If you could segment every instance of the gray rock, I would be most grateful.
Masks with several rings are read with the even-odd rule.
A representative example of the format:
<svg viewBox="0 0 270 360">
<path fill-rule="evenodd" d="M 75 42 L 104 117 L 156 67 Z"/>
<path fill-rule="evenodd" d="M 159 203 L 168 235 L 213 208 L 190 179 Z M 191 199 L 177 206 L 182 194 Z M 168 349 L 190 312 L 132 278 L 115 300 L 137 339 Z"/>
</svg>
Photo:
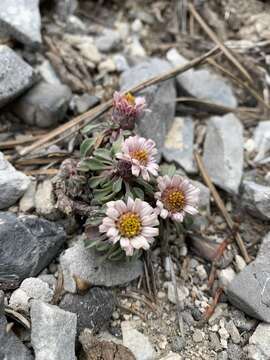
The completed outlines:
<svg viewBox="0 0 270 360">
<path fill-rule="evenodd" d="M 20 211 L 24 213 L 33 211 L 35 208 L 35 197 L 36 187 L 36 183 L 35 181 L 31 181 L 26 191 L 20 200 L 19 207 Z"/>
<path fill-rule="evenodd" d="M 53 190 L 53 186 L 51 180 L 47 179 L 39 184 L 36 191 L 35 196 L 35 206 L 37 214 L 45 217 L 46 219 L 51 220 L 56 220 L 60 218 L 61 216 L 55 205 L 55 200 Z"/>
<path fill-rule="evenodd" d="M 254 135 L 255 150 L 257 153 L 256 157 L 254 159 L 255 162 L 259 162 L 263 160 L 270 149 L 270 121 L 263 121 L 258 124 L 258 125 L 255 130 Z"/>
<path fill-rule="evenodd" d="M 190 180 L 192 184 L 196 187 L 200 189 L 200 191 L 198 207 L 200 211 L 201 212 L 205 212 L 208 214 L 210 214 L 210 192 L 209 188 L 205 186 L 205 185 L 198 181 L 192 180 Z"/>
<path fill-rule="evenodd" d="M 95 287 L 90 289 L 87 293 L 83 295 L 71 294 L 66 294 L 60 302 L 59 307 L 65 310 L 77 314 L 77 325 L 79 333 L 85 328 L 93 329 L 94 332 L 99 331 L 110 319 L 112 315 L 115 305 L 115 299 L 112 291 L 111 290 Z"/>
<path fill-rule="evenodd" d="M 232 320 L 229 321 L 229 322 L 225 324 L 225 327 L 228 333 L 229 333 L 233 343 L 235 344 L 239 344 L 241 341 L 241 337 L 237 328 Z"/>
<path fill-rule="evenodd" d="M 227 290 L 227 295 L 230 302 L 238 308 L 250 316 L 266 322 L 270 322 L 270 262 L 269 258 L 270 244 L 270 232 L 264 238 L 259 252 L 255 261 L 246 266 L 242 272 L 236 275 L 234 279 L 230 284 Z"/>
<path fill-rule="evenodd" d="M 152 345 L 147 337 L 140 332 L 138 331 L 134 328 L 132 323 L 127 321 L 125 321 L 121 323 L 122 334 L 123 338 L 123 345 L 130 349 L 136 358 L 136 360 L 152 360 L 156 359 L 156 353 Z"/>
<path fill-rule="evenodd" d="M 163 151 L 163 155 L 168 162 L 174 161 L 184 169 L 188 173 L 196 173 L 197 170 L 194 161 L 193 156 L 194 126 L 192 118 L 188 117 L 184 118 L 176 117 L 167 135 Z"/>
<path fill-rule="evenodd" d="M 42 42 L 41 35 L 41 19 L 39 9 L 39 0 L 1 0 L 0 5 L 0 33 L 10 36 L 26 45 L 33 47 L 39 46 Z"/>
<path fill-rule="evenodd" d="M 7 332 L 6 325 L 7 327 L 7 321 L 4 315 L 4 293 L 0 290 L 0 359 L 7 360 L 34 360 L 30 352 L 23 344 L 13 332 L 12 330 Z"/>
<path fill-rule="evenodd" d="M 119 54 L 115 54 L 113 57 L 113 60 L 115 64 L 116 70 L 119 72 L 123 72 L 129 69 L 130 67 L 126 59 L 123 55 Z"/>
<path fill-rule="evenodd" d="M 188 297 L 189 293 L 189 292 L 188 288 L 182 285 L 180 285 L 177 287 L 178 297 L 180 302 L 182 302 Z M 176 304 L 176 299 L 175 294 L 174 287 L 172 282 L 168 282 L 168 298 L 171 303 Z"/>
<path fill-rule="evenodd" d="M 134 261 L 130 263 L 121 262 L 121 263 L 116 262 L 104 261 L 100 264 L 100 255 L 91 249 L 86 249 L 81 239 L 74 246 L 68 249 L 61 255 L 60 260 L 64 276 L 64 286 L 65 290 L 72 293 L 76 293 L 76 284 L 74 279 L 74 275 L 81 279 L 88 281 L 93 285 L 102 286 L 114 286 L 127 283 L 139 277 L 143 271 L 143 267 L 141 261 Z"/>
<path fill-rule="evenodd" d="M 95 39 L 95 44 L 99 51 L 102 52 L 107 53 L 117 49 L 119 46 L 121 42 L 121 37 L 118 31 L 113 30 L 109 29 L 105 29 L 102 34 Z"/>
<path fill-rule="evenodd" d="M 42 64 L 37 67 L 37 70 L 45 82 L 49 83 L 50 84 L 57 84 L 57 85 L 61 84 L 61 82 L 53 67 L 49 61 L 48 60 L 44 60 Z"/>
<path fill-rule="evenodd" d="M 248 350 L 248 359 L 253 360 L 266 360 L 270 359 L 270 325 L 268 324 L 262 323 L 257 326 L 257 327 L 255 331 L 251 337 L 249 339 L 249 344 L 247 348 Z"/>
<path fill-rule="evenodd" d="M 72 99 L 71 106 L 71 107 L 76 114 L 81 114 L 94 107 L 100 103 L 100 98 L 99 98 L 96 96 L 90 95 L 86 93 L 85 94 L 78 96 L 80 95 L 74 95 Z"/>
<path fill-rule="evenodd" d="M 56 306 L 46 304 L 38 300 L 33 300 L 31 306 L 31 321 L 32 325 L 31 338 L 31 342 L 35 352 L 35 360 L 75 360 L 75 343 L 77 319 L 75 314 L 60 309 Z"/>
<path fill-rule="evenodd" d="M 252 215 L 263 220 L 270 220 L 270 186 L 265 186 L 252 181 L 244 180 L 241 187 L 241 193 L 242 191 L 241 199 L 241 203 L 244 209 L 245 209 Z"/>
<path fill-rule="evenodd" d="M 26 278 L 22 283 L 19 289 L 16 289 L 12 294 L 10 298 L 9 305 L 11 308 L 17 311 L 22 311 L 27 313 L 29 309 L 29 300 L 32 299 L 40 300 L 46 302 L 50 302 L 53 297 L 53 291 L 49 287 L 47 283 L 38 278 Z"/>
<path fill-rule="evenodd" d="M 34 125 L 42 128 L 46 128 L 55 125 L 64 118 L 72 95 L 70 89 L 66 85 L 50 84 L 44 82 L 40 82 L 31 89 L 16 102 L 13 109 L 14 113 L 29 125 Z"/>
<path fill-rule="evenodd" d="M 219 278 L 220 286 L 226 291 L 229 285 L 233 280 L 235 276 L 235 274 L 234 270 L 230 267 L 228 267 L 228 268 L 220 270 L 218 277 Z"/>
<path fill-rule="evenodd" d="M 241 346 L 234 344 L 229 343 L 228 346 L 227 352 L 229 360 L 246 360 L 246 352 L 245 354 Z"/>
<path fill-rule="evenodd" d="M 7 212 L 0 212 L 0 237 L 1 241 L 0 258 L 0 286 L 7 289 L 12 288 L 21 281 L 28 277 L 35 276 L 49 264 L 65 241 L 66 236 L 64 230 L 59 226 L 46 220 L 33 216 L 21 216 L 17 217 L 15 214 Z"/>
<path fill-rule="evenodd" d="M 32 67 L 19 57 L 13 50 L 8 47 L 4 45 L 0 45 L 0 107 L 4 106 L 12 100 L 20 95 L 33 84 L 34 80 L 34 73 Z M 0 8 L 2 5 L 2 0 L 0 3 Z"/>
<path fill-rule="evenodd" d="M 226 191 L 234 194 L 238 193 L 239 186 L 241 181 L 243 169 L 243 127 L 241 123 L 235 115 L 231 113 L 221 117 L 217 116 L 211 117 L 208 124 L 204 148 L 203 160 L 207 171 L 214 183 Z"/>
<path fill-rule="evenodd" d="M 161 151 L 164 145 L 167 133 L 174 119 L 175 113 L 175 105 L 176 93 L 173 80 L 169 80 L 149 87 L 139 94 L 146 97 L 147 106 L 151 109 L 151 112 L 147 112 L 138 122 L 138 133 L 146 138 L 151 138 L 156 142 L 157 148 Z M 141 81 L 146 80 L 154 76 L 159 75 L 171 69 L 171 67 L 166 61 L 154 58 L 137 65 L 126 71 L 121 76 L 121 90 L 125 90 L 137 84 Z"/>
<path fill-rule="evenodd" d="M 57 0 L 56 5 L 56 12 L 60 19 L 60 20 L 65 21 L 66 21 L 69 16 L 74 14 L 78 6 L 78 0 Z"/>
<path fill-rule="evenodd" d="M 0 152 L 0 209 L 4 209 L 14 204 L 19 198 L 23 196 L 28 187 L 30 183 L 30 179 L 26 175 L 21 172 L 16 170 L 4 157 L 3 153 Z"/>
<path fill-rule="evenodd" d="M 176 77 L 179 84 L 187 93 L 200 99 L 207 100 L 211 101 L 217 104 L 234 108 L 238 107 L 237 106 L 237 100 L 233 93 L 232 88 L 224 78 L 219 75 L 214 73 L 207 69 L 203 69 L 197 70 L 191 69 L 180 75 Z M 176 49 L 171 49 L 167 54 L 167 58 L 174 66 L 185 65 L 188 61 L 182 56 L 178 53 Z"/>
</svg>

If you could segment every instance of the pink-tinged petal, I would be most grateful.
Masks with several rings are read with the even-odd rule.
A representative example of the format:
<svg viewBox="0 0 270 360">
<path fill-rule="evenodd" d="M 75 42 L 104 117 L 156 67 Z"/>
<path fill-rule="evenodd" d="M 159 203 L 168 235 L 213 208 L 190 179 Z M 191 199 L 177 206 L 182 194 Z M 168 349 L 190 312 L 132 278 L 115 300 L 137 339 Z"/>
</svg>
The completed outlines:
<svg viewBox="0 0 270 360">
<path fill-rule="evenodd" d="M 145 226 L 147 227 L 143 227 L 142 230 L 141 234 L 146 237 L 153 237 L 157 236 L 159 232 L 158 228 L 149 227 Z"/>
<path fill-rule="evenodd" d="M 142 225 L 145 226 L 154 226 L 158 225 L 158 220 L 156 214 L 151 214 L 153 215 L 147 215 L 149 216 L 142 217 Z"/>
<path fill-rule="evenodd" d="M 127 238 L 123 238 L 123 236 L 120 240 L 120 244 L 122 248 L 126 248 L 126 247 L 130 246 L 130 240 Z"/>
<path fill-rule="evenodd" d="M 99 232 L 103 233 L 104 231 L 106 233 L 108 229 L 107 227 L 102 224 L 99 226 Z"/>
<path fill-rule="evenodd" d="M 142 248 L 146 250 L 149 249 L 150 246 L 148 242 L 144 236 L 138 236 L 131 239 L 131 243 L 132 245 L 135 249 L 139 249 Z"/>
<path fill-rule="evenodd" d="M 115 225 L 115 221 L 108 217 L 105 217 L 103 220 L 103 225 L 109 228 L 110 227 L 114 226 Z"/>
<path fill-rule="evenodd" d="M 107 232 L 107 236 L 110 237 L 116 237 L 119 233 L 117 229 L 113 227 L 111 227 Z"/>
<path fill-rule="evenodd" d="M 142 169 L 142 176 L 144 180 L 148 182 L 150 179 L 150 177 L 147 171 L 148 170 Z"/>
<path fill-rule="evenodd" d="M 163 208 L 160 212 L 160 216 L 164 219 L 166 219 L 167 218 L 169 213 L 168 214 L 168 210 L 164 209 Z"/>
<path fill-rule="evenodd" d="M 132 174 L 137 177 L 139 176 L 140 172 L 140 167 L 137 165 L 132 165 Z"/>
<path fill-rule="evenodd" d="M 172 214 L 171 218 L 174 220 L 178 222 L 183 222 L 184 218 L 184 213 L 174 213 L 176 214 Z"/>
<path fill-rule="evenodd" d="M 122 214 L 126 212 L 127 211 L 127 207 L 123 200 L 118 200 L 115 202 L 115 206 L 116 210 L 120 213 L 118 214 Z"/>
<path fill-rule="evenodd" d="M 136 198 L 134 202 L 134 205 L 132 211 L 136 212 L 134 213 L 140 214 L 140 212 L 144 205 L 144 201 L 143 203 L 139 198 Z"/>
<path fill-rule="evenodd" d="M 124 248 L 125 252 L 126 252 L 126 256 L 132 256 L 134 252 L 134 249 L 132 245 L 128 245 L 130 246 Z"/>
<path fill-rule="evenodd" d="M 196 215 L 198 212 L 198 211 L 195 207 L 188 205 L 186 205 L 184 209 L 184 211 L 192 215 Z"/>
<path fill-rule="evenodd" d="M 109 207 L 106 212 L 106 215 L 112 219 L 117 220 L 119 216 L 119 212 L 114 208 L 113 207 Z"/>
<path fill-rule="evenodd" d="M 134 204 L 134 200 L 130 197 L 128 197 L 127 203 L 127 207 L 128 211 L 132 211 Z"/>
</svg>

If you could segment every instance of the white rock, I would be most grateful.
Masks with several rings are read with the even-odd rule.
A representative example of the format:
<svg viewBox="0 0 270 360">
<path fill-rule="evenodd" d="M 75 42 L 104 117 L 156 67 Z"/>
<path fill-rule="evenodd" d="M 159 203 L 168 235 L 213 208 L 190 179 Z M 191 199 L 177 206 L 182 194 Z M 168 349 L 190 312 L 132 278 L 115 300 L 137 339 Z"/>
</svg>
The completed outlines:
<svg viewBox="0 0 270 360">
<path fill-rule="evenodd" d="M 55 206 L 55 202 L 51 180 L 47 179 L 39 184 L 35 195 L 35 204 L 36 210 L 38 214 L 43 216 L 50 220 L 53 220 L 57 219 L 59 214 Z"/>
<path fill-rule="evenodd" d="M 228 332 L 229 333 L 232 340 L 234 344 L 239 344 L 241 341 L 241 337 L 237 328 L 232 320 L 231 320 L 227 323 L 226 323 L 225 327 Z"/>
<path fill-rule="evenodd" d="M 201 280 L 204 280 L 208 278 L 207 272 L 206 271 L 203 265 L 199 265 L 196 269 L 198 275 Z"/>
<path fill-rule="evenodd" d="M 15 203 L 25 192 L 30 184 L 30 179 L 26 175 L 21 172 L 16 170 L 7 160 L 6 161 L 2 152 L 0 152 L 0 210 L 7 208 Z"/>
<path fill-rule="evenodd" d="M 14 291 L 10 297 L 9 306 L 15 310 L 19 310 L 23 311 L 27 313 L 29 309 L 29 300 L 32 299 L 41 300 L 45 302 L 51 302 L 53 295 L 53 291 L 49 287 L 47 283 L 38 278 L 26 278 L 21 284 L 20 288 Z"/>
<path fill-rule="evenodd" d="M 193 334 L 193 337 L 192 338 L 195 343 L 197 343 L 202 342 L 204 338 L 204 334 L 201 330 L 197 329 L 196 328 Z"/>
<path fill-rule="evenodd" d="M 189 291 L 188 288 L 182 285 L 178 286 L 177 288 L 179 300 L 181 302 L 185 300 L 188 296 L 189 295 Z M 175 294 L 174 287 L 172 282 L 168 282 L 168 298 L 172 303 L 176 304 L 176 299 Z"/>
<path fill-rule="evenodd" d="M 239 255 L 235 255 L 235 266 L 237 271 L 240 272 L 246 267 L 246 263 L 244 259 Z"/>
<path fill-rule="evenodd" d="M 227 268 L 220 271 L 218 276 L 219 278 L 220 286 L 226 291 L 230 283 L 234 278 L 236 274 L 235 274 L 234 270 L 230 267 Z"/>
<path fill-rule="evenodd" d="M 36 360 L 75 360 L 75 343 L 77 319 L 77 315 L 73 313 L 65 311 L 56 306 L 46 304 L 38 300 L 33 300 L 31 303 L 31 322 L 32 326 L 31 337 L 31 343 L 34 349 Z"/>
<path fill-rule="evenodd" d="M 33 211 L 35 208 L 35 197 L 36 187 L 36 183 L 35 181 L 31 181 L 29 186 L 28 188 L 20 200 L 19 207 L 21 212 L 25 212 L 24 213 Z"/>
<path fill-rule="evenodd" d="M 142 58 L 146 57 L 146 52 L 139 40 L 140 39 L 134 38 L 132 42 L 131 43 L 127 45 L 127 50 L 130 56 L 136 58 Z"/>
<path fill-rule="evenodd" d="M 54 84 L 61 84 L 61 82 L 53 67 L 49 61 L 48 60 L 44 60 L 42 64 L 37 67 L 38 72 L 39 72 L 42 77 L 47 83 Z"/>
<path fill-rule="evenodd" d="M 221 117 L 217 116 L 211 117 L 208 123 L 204 148 L 203 160 L 207 171 L 213 182 L 224 190 L 234 194 L 238 193 L 243 171 L 243 125 L 235 115 L 231 113 Z"/>
<path fill-rule="evenodd" d="M 80 51 L 81 55 L 95 64 L 97 64 L 102 60 L 102 56 L 94 43 L 88 42 L 86 43 L 80 43 L 77 47 Z"/>
<path fill-rule="evenodd" d="M 247 348 L 248 350 L 248 359 L 253 360 L 269 360 L 270 358 L 270 324 L 262 323 L 260 323 L 253 334 L 249 339 L 249 344 Z"/>
<path fill-rule="evenodd" d="M 116 70 L 119 72 L 123 72 L 129 69 L 130 68 L 128 63 L 126 59 L 123 55 L 119 54 L 115 54 L 114 56 L 113 54 L 113 59 L 115 66 Z"/>
<path fill-rule="evenodd" d="M 108 58 L 102 62 L 98 65 L 98 70 L 101 72 L 105 72 L 109 73 L 110 72 L 114 72 L 116 69 L 115 63 L 112 58 Z"/>
<path fill-rule="evenodd" d="M 141 20 L 137 18 L 138 19 L 135 19 L 131 25 L 131 30 L 136 33 L 140 33 L 142 31 L 143 27 L 142 21 Z"/>
<path fill-rule="evenodd" d="M 256 157 L 255 157 L 254 161 L 257 162 L 261 161 L 265 157 L 266 153 L 270 150 L 270 119 L 269 121 L 265 121 L 259 122 L 259 123 L 255 130 L 254 135 L 255 149 L 257 153 Z"/>
<path fill-rule="evenodd" d="M 136 358 L 136 360 L 152 360 L 156 359 L 156 353 L 152 345 L 147 337 L 140 332 L 138 331 L 134 328 L 132 323 L 127 321 L 125 321 L 121 323 L 122 334 L 123 338 L 123 345 L 130 349 Z"/>
</svg>

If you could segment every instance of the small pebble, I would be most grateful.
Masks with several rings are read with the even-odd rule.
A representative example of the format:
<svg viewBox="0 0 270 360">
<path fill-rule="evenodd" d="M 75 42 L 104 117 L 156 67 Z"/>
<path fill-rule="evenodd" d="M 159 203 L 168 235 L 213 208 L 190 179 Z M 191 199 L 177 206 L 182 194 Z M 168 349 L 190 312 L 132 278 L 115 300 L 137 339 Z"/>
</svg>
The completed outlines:
<svg viewBox="0 0 270 360">
<path fill-rule="evenodd" d="M 203 341 L 204 335 L 204 334 L 201 330 L 197 329 L 196 329 L 193 334 L 193 338 L 192 336 L 194 342 L 198 343 Z"/>
</svg>

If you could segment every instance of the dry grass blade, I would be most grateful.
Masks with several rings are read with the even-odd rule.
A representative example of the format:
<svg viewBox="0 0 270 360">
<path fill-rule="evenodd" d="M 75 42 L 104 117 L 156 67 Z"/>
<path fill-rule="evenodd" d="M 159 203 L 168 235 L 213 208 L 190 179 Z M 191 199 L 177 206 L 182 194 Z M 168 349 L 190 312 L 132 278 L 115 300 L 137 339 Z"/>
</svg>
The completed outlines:
<svg viewBox="0 0 270 360">
<path fill-rule="evenodd" d="M 235 227 L 234 223 L 227 210 L 224 204 L 209 176 L 203 163 L 203 161 L 200 155 L 196 152 L 194 154 L 200 173 L 205 183 L 209 189 L 215 201 L 225 220 L 228 226 L 232 232 L 237 243 L 241 253 L 246 262 L 249 263 L 251 260 L 249 256 L 243 240 L 238 231 L 235 231 Z"/>
<path fill-rule="evenodd" d="M 189 6 L 189 10 L 194 17 L 198 23 L 206 33 L 219 47 L 230 61 L 232 63 L 236 66 L 241 73 L 248 81 L 248 82 L 252 83 L 252 79 L 248 72 L 246 70 L 235 57 L 229 49 L 220 41 L 216 35 L 205 22 L 195 8 L 193 4 L 189 3 L 188 8 Z"/>
<path fill-rule="evenodd" d="M 217 114 L 223 114 L 231 112 L 234 113 L 252 113 L 258 115 L 259 111 L 258 109 L 254 108 L 243 107 L 235 108 L 228 107 L 208 101 L 195 98 L 191 97 L 180 97 L 175 100 L 179 103 L 183 103 L 187 105 L 190 105 L 197 108 L 198 110 Z"/>
<path fill-rule="evenodd" d="M 51 169 L 45 169 L 27 170 L 22 171 L 28 176 L 37 176 L 42 175 L 53 176 L 59 173 L 59 169 L 53 168 L 49 168 Z"/>
<path fill-rule="evenodd" d="M 170 256 L 169 254 L 168 260 L 169 258 L 170 269 L 172 282 L 174 287 L 174 290 L 176 302 L 176 307 L 178 323 L 179 330 L 181 334 L 183 340 L 185 340 L 185 336 L 184 329 L 183 319 L 181 315 L 181 309 L 179 297 L 177 287 L 175 274 L 172 261 Z"/>
<path fill-rule="evenodd" d="M 25 145 L 25 144 L 33 142 L 41 138 L 42 136 L 43 135 L 38 135 L 34 136 L 30 135 L 30 136 L 24 139 L 18 140 L 12 140 L 1 142 L 0 143 L 0 150 L 12 149 L 16 147 L 17 146 L 21 145 Z"/>
<path fill-rule="evenodd" d="M 5 314 L 10 317 L 14 320 L 21 324 L 22 326 L 29 330 L 30 330 L 31 326 L 31 325 L 28 319 L 23 316 L 23 315 L 18 312 L 14 310 L 9 308 L 5 308 Z"/>
<path fill-rule="evenodd" d="M 64 281 L 63 272 L 61 268 L 59 266 L 58 271 L 58 276 L 56 284 L 55 289 L 52 300 L 51 301 L 52 304 L 57 305 L 59 303 L 63 290 Z"/>
<path fill-rule="evenodd" d="M 32 151 L 46 147 L 46 144 L 61 135 L 65 132 L 77 126 L 84 125 L 94 120 L 103 114 L 111 108 L 112 104 L 112 100 L 110 100 L 103 104 L 102 104 L 71 120 L 67 123 L 55 129 L 38 140 L 29 146 L 21 150 L 19 154 L 13 157 L 13 161 L 19 158 L 19 156 L 24 156 L 32 152 Z M 208 58 L 218 52 L 218 47 L 216 47 L 211 50 L 203 55 L 189 62 L 183 66 L 179 66 L 161 75 L 153 77 L 127 90 L 126 92 L 131 91 L 129 92 L 135 93 L 139 92 L 147 87 L 169 79 L 174 77 L 192 68 L 197 66 L 202 63 Z"/>
</svg>

